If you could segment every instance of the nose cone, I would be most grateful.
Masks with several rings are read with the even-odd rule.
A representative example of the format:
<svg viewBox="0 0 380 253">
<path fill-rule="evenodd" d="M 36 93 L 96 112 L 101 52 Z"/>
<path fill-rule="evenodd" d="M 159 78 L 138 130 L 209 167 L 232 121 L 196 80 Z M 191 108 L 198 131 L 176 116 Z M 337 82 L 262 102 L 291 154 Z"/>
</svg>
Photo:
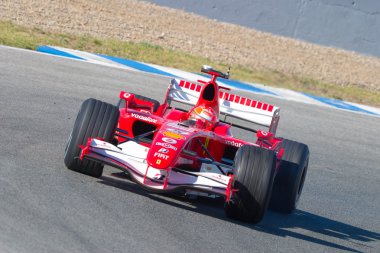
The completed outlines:
<svg viewBox="0 0 380 253">
<path fill-rule="evenodd" d="M 159 169 L 168 169 L 174 166 L 180 152 L 181 152 L 184 145 L 188 137 L 184 134 L 181 134 L 181 131 L 172 127 L 163 126 L 160 131 L 156 135 L 153 141 L 150 149 L 147 156 L 147 161 L 149 166 Z"/>
</svg>

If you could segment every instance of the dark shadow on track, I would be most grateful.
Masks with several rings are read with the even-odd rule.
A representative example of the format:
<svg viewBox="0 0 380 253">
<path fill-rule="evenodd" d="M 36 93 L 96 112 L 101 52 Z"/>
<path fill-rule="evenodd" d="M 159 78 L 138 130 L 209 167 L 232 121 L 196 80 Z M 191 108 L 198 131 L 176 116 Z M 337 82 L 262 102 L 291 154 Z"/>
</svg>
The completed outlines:
<svg viewBox="0 0 380 253">
<path fill-rule="evenodd" d="M 380 233 L 374 232 L 330 219 L 301 210 L 297 210 L 290 215 L 284 215 L 269 211 L 264 220 L 255 226 L 255 229 L 264 232 L 283 237 L 291 237 L 319 244 L 338 249 L 353 252 L 366 252 L 372 248 L 365 243 L 379 241 L 380 239 Z M 288 229 L 295 229 L 295 227 L 313 232 L 317 235 L 319 234 L 330 237 L 334 237 L 338 239 L 343 240 L 357 246 L 356 249 L 346 246 L 340 245 L 335 242 L 331 242 L 312 236 L 308 232 L 308 235 L 296 232 Z"/>
<path fill-rule="evenodd" d="M 168 205 L 209 216 L 230 222 L 259 231 L 277 236 L 286 237 L 291 237 L 337 249 L 353 252 L 361 252 L 370 250 L 372 248 L 364 243 L 372 242 L 380 240 L 380 233 L 374 232 L 323 217 L 301 210 L 297 210 L 290 215 L 284 215 L 269 211 L 262 222 L 255 225 L 229 219 L 224 215 L 223 205 L 224 201 L 222 198 L 214 199 L 199 197 L 195 199 L 170 195 L 155 194 L 147 191 L 129 180 L 129 176 L 122 173 L 111 173 L 112 176 L 104 175 L 99 183 L 131 192 Z M 343 240 L 357 246 L 357 249 L 331 242 L 318 238 L 318 234 Z M 298 229 L 307 230 L 315 233 L 315 237 L 301 233 L 294 231 L 294 229 Z"/>
</svg>

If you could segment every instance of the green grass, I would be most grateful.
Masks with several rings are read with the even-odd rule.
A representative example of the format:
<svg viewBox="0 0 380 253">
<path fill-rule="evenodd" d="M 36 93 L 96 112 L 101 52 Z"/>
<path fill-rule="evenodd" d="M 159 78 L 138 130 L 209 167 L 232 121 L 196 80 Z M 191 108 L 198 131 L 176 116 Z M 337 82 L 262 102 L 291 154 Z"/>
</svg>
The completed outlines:
<svg viewBox="0 0 380 253">
<path fill-rule="evenodd" d="M 16 47 L 34 50 L 40 45 L 52 45 L 108 55 L 117 56 L 154 64 L 176 68 L 192 72 L 199 72 L 201 66 L 205 64 L 210 65 L 218 69 L 226 70 L 229 66 L 222 62 L 216 62 L 204 57 L 195 56 L 184 52 L 167 49 L 160 46 L 154 45 L 147 43 L 137 43 L 129 42 L 113 39 L 102 39 L 84 35 L 64 34 L 49 32 L 36 28 L 29 28 L 21 26 L 5 21 L 0 21 L 0 44 Z M 287 88 L 316 95 L 340 99 L 375 106 L 380 106 L 380 92 L 375 92 L 355 85 L 343 86 L 319 81 L 306 77 L 290 75 L 276 71 L 270 70 L 260 70 L 250 69 L 241 65 L 231 65 L 231 78 L 233 79 L 255 83 L 261 83 L 269 86 Z"/>
</svg>

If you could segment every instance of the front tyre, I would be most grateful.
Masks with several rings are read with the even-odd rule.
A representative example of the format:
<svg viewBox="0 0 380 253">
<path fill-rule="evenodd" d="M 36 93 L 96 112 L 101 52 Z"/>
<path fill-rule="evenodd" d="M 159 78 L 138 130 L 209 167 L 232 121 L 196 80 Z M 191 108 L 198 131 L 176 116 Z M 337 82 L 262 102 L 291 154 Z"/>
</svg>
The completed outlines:
<svg viewBox="0 0 380 253">
<path fill-rule="evenodd" d="M 275 178 L 273 188 L 270 204 L 270 209 L 282 213 L 288 214 L 293 212 L 297 206 L 301 195 L 304 183 L 308 168 L 309 158 L 309 150 L 307 145 L 286 139 L 283 139 L 282 146 L 285 150 L 281 161 L 279 170 Z"/>
<path fill-rule="evenodd" d="M 244 145 L 237 151 L 234 162 L 234 172 L 232 186 L 236 191 L 229 202 L 225 203 L 225 214 L 230 218 L 256 223 L 260 222 L 263 218 L 266 212 L 270 197 L 275 173 L 276 160 L 276 156 L 273 151 L 254 146 Z"/>
<path fill-rule="evenodd" d="M 101 177 L 103 170 L 103 165 L 94 161 L 90 161 L 85 159 L 81 161 L 79 158 L 81 152 L 80 145 L 86 145 L 89 138 L 95 138 L 97 137 L 102 138 L 107 142 L 112 142 L 119 117 L 119 110 L 116 106 L 91 98 L 84 101 L 82 104 L 78 114 L 72 131 L 69 137 L 65 151 L 64 162 L 67 168 L 71 170 L 95 177 Z"/>
</svg>

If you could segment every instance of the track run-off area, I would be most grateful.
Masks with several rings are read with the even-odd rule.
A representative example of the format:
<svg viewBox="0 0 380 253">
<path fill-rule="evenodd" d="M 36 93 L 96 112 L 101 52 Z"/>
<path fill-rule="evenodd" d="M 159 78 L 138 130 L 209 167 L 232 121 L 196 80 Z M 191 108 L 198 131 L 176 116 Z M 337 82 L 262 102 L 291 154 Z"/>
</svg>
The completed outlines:
<svg viewBox="0 0 380 253">
<path fill-rule="evenodd" d="M 82 101 L 90 97 L 116 104 L 121 89 L 163 101 L 170 78 L 161 76 L 94 64 L 8 47 L 0 47 L 0 252 L 219 252 L 380 252 L 380 118 L 362 114 L 256 94 L 240 93 L 255 99 L 281 107 L 278 135 L 290 139 L 306 143 L 311 150 L 309 169 L 299 206 L 292 215 L 282 215 L 269 211 L 263 221 L 256 225 L 226 219 L 223 209 L 223 202 L 216 200 L 178 198 L 149 193 L 127 179 L 115 169 L 106 166 L 103 176 L 99 179 L 93 178 L 67 170 L 63 162 L 65 145 Z M 237 137 L 244 137 L 243 132 L 235 131 Z"/>
</svg>

